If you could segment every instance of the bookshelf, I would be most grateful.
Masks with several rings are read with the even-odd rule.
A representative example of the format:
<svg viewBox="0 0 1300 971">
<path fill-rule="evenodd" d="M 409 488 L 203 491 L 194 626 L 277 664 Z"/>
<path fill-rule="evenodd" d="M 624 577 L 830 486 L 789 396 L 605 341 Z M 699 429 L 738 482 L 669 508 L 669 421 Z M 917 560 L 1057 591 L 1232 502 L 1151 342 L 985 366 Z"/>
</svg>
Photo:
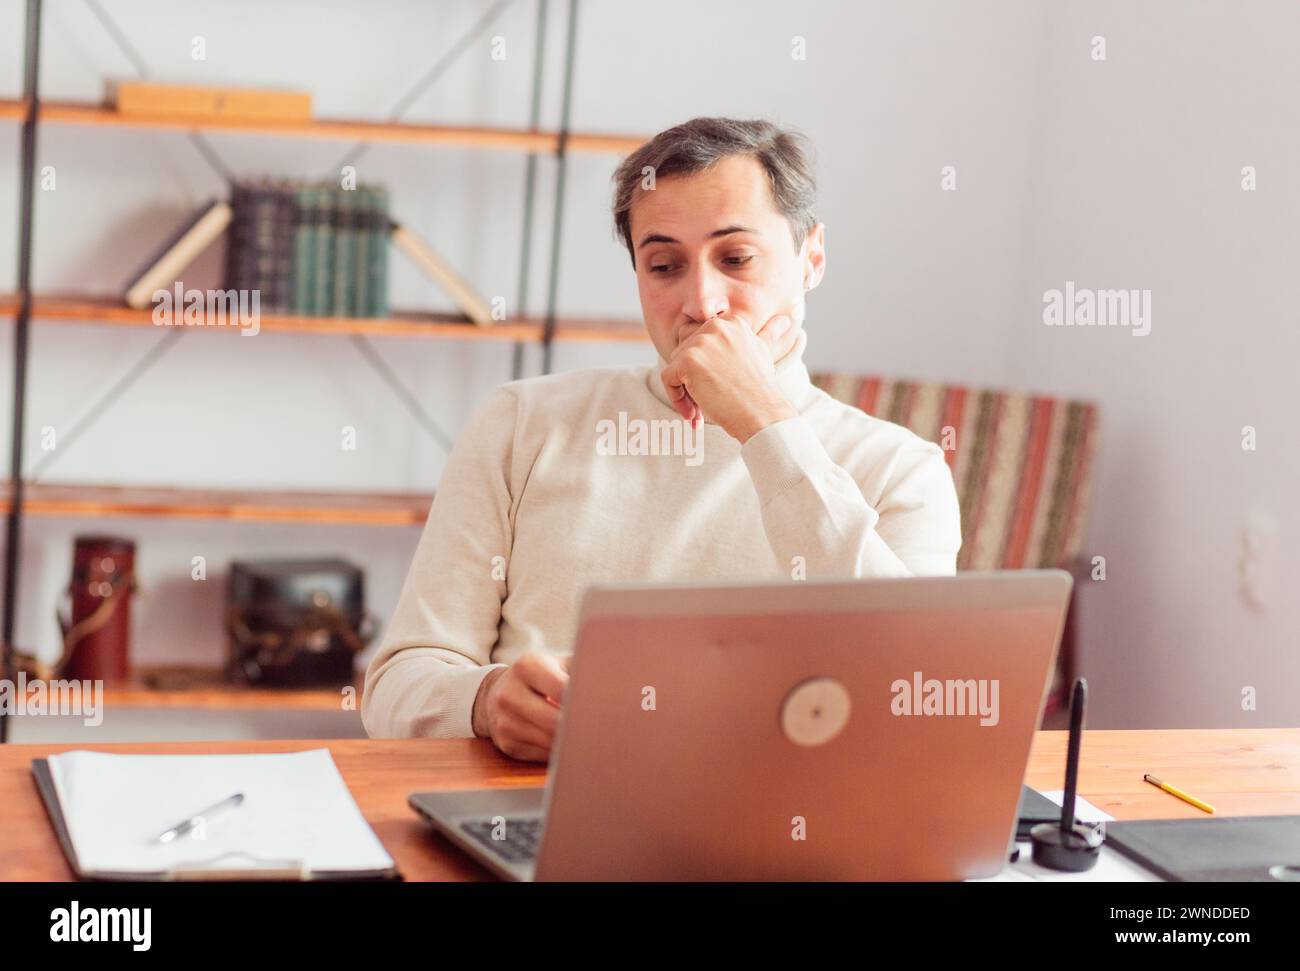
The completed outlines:
<svg viewBox="0 0 1300 971">
<path fill-rule="evenodd" d="M 31 288 L 37 136 L 41 125 L 205 133 L 227 132 L 281 139 L 327 139 L 364 143 L 404 144 L 427 150 L 516 151 L 527 163 L 521 265 L 521 293 L 525 291 L 531 245 L 537 156 L 554 156 L 557 200 L 549 229 L 546 312 L 479 328 L 458 315 L 410 311 L 383 318 L 328 317 L 262 314 L 260 331 L 300 335 L 514 342 L 516 377 L 524 343 L 541 344 L 544 371 L 548 371 L 552 341 L 646 342 L 639 321 L 561 317 L 556 305 L 566 158 L 573 153 L 627 154 L 645 141 L 636 135 L 572 131 L 570 125 L 577 0 L 569 0 L 563 63 L 563 99 L 558 130 L 542 130 L 538 125 L 544 54 L 544 2 L 539 4 L 530 122 L 521 128 L 328 119 L 292 123 L 209 118 L 124 115 L 103 104 L 41 101 L 39 94 L 43 0 L 26 0 L 22 96 L 0 99 L 0 122 L 20 125 L 20 200 L 17 293 L 0 295 L 0 318 L 13 321 L 14 369 L 10 476 L 0 491 L 0 510 L 6 522 L 1 675 L 8 675 L 18 598 L 17 567 L 24 516 L 105 519 L 219 520 L 228 522 L 417 527 L 425 521 L 432 496 L 426 493 L 345 493 L 33 482 L 24 480 L 22 447 L 31 325 L 154 327 L 151 310 L 130 309 L 121 298 L 87 294 L 35 294 Z M 181 676 L 139 676 L 114 689 L 113 704 L 125 706 L 338 708 L 338 689 L 300 692 L 242 688 L 220 682 L 220 672 L 190 672 Z M 7 718 L 0 718 L 0 743 L 7 738 Z M 235 331 L 235 327 L 196 327 L 183 329 Z"/>
</svg>

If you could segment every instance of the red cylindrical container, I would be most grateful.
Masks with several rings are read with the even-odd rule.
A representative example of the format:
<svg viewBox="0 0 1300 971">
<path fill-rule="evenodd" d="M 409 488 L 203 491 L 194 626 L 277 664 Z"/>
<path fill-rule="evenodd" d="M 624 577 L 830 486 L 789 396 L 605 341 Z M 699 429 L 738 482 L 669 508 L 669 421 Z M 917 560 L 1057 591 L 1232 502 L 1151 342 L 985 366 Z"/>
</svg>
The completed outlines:
<svg viewBox="0 0 1300 971">
<path fill-rule="evenodd" d="M 71 625 L 65 632 L 65 663 L 59 675 L 69 679 L 101 680 L 108 682 L 125 680 L 129 673 L 129 650 L 130 598 L 135 586 L 134 577 L 135 546 L 131 540 L 108 536 L 82 536 L 75 539 L 73 568 L 69 591 L 71 598 Z"/>
</svg>

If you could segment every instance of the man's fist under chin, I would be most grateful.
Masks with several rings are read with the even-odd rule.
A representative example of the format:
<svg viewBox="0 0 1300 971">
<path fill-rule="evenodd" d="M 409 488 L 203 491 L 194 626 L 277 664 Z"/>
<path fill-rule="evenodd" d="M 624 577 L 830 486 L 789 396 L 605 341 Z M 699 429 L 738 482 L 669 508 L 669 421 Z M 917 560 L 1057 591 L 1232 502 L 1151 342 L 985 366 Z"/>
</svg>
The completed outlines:
<svg viewBox="0 0 1300 971">
<path fill-rule="evenodd" d="M 708 320 L 674 349 L 661 378 L 671 401 L 684 419 L 697 423 L 704 414 L 742 444 L 769 425 L 799 414 L 780 390 L 774 364 L 792 350 L 800 351 L 807 337 L 786 313 L 769 318 L 757 331 L 744 318 L 716 316 Z"/>
</svg>

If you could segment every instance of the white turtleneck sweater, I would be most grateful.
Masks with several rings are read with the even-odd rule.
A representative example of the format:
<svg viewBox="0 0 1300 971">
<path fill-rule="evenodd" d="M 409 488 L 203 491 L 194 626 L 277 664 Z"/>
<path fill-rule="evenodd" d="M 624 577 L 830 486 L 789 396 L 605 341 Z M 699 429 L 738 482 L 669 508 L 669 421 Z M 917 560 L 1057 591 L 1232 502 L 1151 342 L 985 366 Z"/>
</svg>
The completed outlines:
<svg viewBox="0 0 1300 971">
<path fill-rule="evenodd" d="M 366 673 L 361 716 L 371 737 L 470 737 L 473 703 L 481 681 L 492 667 L 508 664 L 533 647 L 564 655 L 572 651 L 582 593 L 595 582 L 953 575 L 961 541 L 958 499 L 942 450 L 902 427 L 867 415 L 816 389 L 798 357 L 778 364 L 777 380 L 799 415 L 771 425 L 742 445 L 713 423 L 691 432 L 670 405 L 656 366 L 588 370 L 511 382 L 493 392 L 470 419 L 449 458 L 393 616 Z"/>
</svg>

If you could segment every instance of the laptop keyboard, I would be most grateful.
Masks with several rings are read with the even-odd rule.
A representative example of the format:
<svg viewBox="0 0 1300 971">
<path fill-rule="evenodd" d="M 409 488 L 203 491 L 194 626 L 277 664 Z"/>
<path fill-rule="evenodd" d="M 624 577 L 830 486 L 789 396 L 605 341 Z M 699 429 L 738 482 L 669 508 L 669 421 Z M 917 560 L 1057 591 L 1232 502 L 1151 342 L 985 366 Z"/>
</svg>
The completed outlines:
<svg viewBox="0 0 1300 971">
<path fill-rule="evenodd" d="M 501 826 L 496 825 L 491 818 L 461 822 L 461 829 L 489 850 L 509 863 L 527 863 L 535 861 L 542 831 L 543 821 L 542 817 L 522 817 L 518 818 L 506 818 Z"/>
</svg>

